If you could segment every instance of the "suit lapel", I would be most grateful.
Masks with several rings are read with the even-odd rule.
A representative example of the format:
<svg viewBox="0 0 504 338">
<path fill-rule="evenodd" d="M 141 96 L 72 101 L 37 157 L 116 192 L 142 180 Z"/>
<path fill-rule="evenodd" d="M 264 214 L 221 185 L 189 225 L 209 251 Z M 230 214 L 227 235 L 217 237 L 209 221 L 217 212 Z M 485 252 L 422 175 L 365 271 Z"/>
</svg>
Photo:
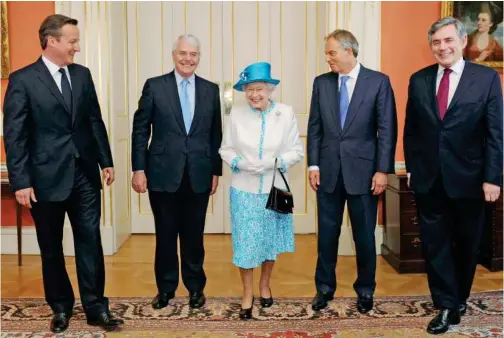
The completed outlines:
<svg viewBox="0 0 504 338">
<path fill-rule="evenodd" d="M 329 77 L 328 84 L 326 87 L 326 93 L 329 104 L 330 105 L 333 119 L 338 128 L 339 132 L 341 129 L 339 114 L 339 99 L 338 78 L 338 74 L 331 72 Z"/>
<path fill-rule="evenodd" d="M 179 95 L 178 93 L 178 89 L 174 72 L 174 70 L 165 76 L 166 86 L 164 87 L 167 94 L 167 99 L 174 113 L 175 118 L 183 132 L 186 133 L 180 101 Z"/>
<path fill-rule="evenodd" d="M 466 61 L 460 80 L 453 97 L 450 103 L 446 112 L 447 115 L 453 106 L 460 100 L 472 85 L 475 81 L 474 76 L 474 70 L 471 63 Z M 445 118 L 446 120 L 446 114 Z"/>
<path fill-rule="evenodd" d="M 194 114 L 190 129 L 189 134 L 193 133 L 198 123 L 201 118 L 202 112 L 203 102 L 205 102 L 205 93 L 206 95 L 205 87 L 202 82 L 201 78 L 197 76 L 195 76 L 195 105 Z"/>
<path fill-rule="evenodd" d="M 71 80 L 72 96 L 72 125 L 74 124 L 76 117 L 78 104 L 80 97 L 80 96 L 82 89 L 82 81 L 80 77 L 76 75 L 76 68 L 71 65 L 69 67 L 69 71 Z"/>
<path fill-rule="evenodd" d="M 61 93 L 54 79 L 50 73 L 47 67 L 42 60 L 41 56 L 37 61 L 37 66 L 36 68 L 38 73 L 38 77 L 42 82 L 48 88 L 51 93 L 57 100 L 65 109 L 70 115 L 71 113 L 69 107 L 67 106 Z"/>
<path fill-rule="evenodd" d="M 427 71 L 427 75 L 426 73 L 425 80 L 426 92 L 429 99 L 430 110 L 433 114 L 435 119 L 440 123 L 442 122 L 439 112 L 437 104 L 436 89 L 436 83 L 438 66 L 437 64 Z"/>
<path fill-rule="evenodd" d="M 354 90 L 352 96 L 345 121 L 345 124 L 342 133 L 343 134 L 348 130 L 353 120 L 356 116 L 358 112 L 360 106 L 365 96 L 366 90 L 366 84 L 368 77 L 369 79 L 369 74 L 366 68 L 361 65 L 361 66 Z"/>
</svg>

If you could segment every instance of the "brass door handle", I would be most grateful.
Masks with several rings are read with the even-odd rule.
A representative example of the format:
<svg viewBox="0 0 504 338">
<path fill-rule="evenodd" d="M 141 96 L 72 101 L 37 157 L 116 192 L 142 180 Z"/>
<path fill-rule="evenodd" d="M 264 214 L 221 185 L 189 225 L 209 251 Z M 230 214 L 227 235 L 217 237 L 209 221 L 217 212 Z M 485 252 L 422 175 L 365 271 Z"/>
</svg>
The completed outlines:
<svg viewBox="0 0 504 338">
<path fill-rule="evenodd" d="M 417 248 L 419 245 L 420 247 L 421 241 L 417 236 L 416 238 L 414 238 L 411 242 L 412 246 L 415 248 Z"/>
</svg>

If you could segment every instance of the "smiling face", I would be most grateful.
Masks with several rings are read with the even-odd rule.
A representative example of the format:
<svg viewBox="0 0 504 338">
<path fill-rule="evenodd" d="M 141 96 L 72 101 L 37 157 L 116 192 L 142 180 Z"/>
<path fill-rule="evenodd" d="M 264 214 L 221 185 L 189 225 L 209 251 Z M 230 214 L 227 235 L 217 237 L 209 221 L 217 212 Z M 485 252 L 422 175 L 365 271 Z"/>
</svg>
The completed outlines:
<svg viewBox="0 0 504 338">
<path fill-rule="evenodd" d="M 186 78 L 190 77 L 195 71 L 199 64 L 200 60 L 200 53 L 197 47 L 190 44 L 182 39 L 179 39 L 177 48 L 172 54 L 173 59 L 177 72 L 182 76 Z"/>
<path fill-rule="evenodd" d="M 467 44 L 467 35 L 462 40 L 458 35 L 454 25 L 447 25 L 439 29 L 432 35 L 431 50 L 438 63 L 445 68 L 449 68 L 462 58 L 463 51 Z"/>
<path fill-rule="evenodd" d="M 337 39 L 331 37 L 327 39 L 325 46 L 325 53 L 326 61 L 333 72 L 346 74 L 351 71 L 355 63 L 355 58 L 353 52 L 351 48 L 343 48 L 340 43 Z"/>
<path fill-rule="evenodd" d="M 61 67 L 63 67 L 72 64 L 74 60 L 75 53 L 80 52 L 80 32 L 76 25 L 66 24 L 59 30 L 60 34 L 60 37 L 52 36 L 48 36 L 47 41 L 47 46 L 44 51 L 51 59 L 54 63 Z"/>
<path fill-rule="evenodd" d="M 244 89 L 245 91 L 247 100 L 250 106 L 251 106 L 255 109 L 262 111 L 267 109 L 269 105 L 269 101 L 270 91 L 267 83 L 263 82 L 252 82 L 254 83 L 247 84 Z"/>
</svg>

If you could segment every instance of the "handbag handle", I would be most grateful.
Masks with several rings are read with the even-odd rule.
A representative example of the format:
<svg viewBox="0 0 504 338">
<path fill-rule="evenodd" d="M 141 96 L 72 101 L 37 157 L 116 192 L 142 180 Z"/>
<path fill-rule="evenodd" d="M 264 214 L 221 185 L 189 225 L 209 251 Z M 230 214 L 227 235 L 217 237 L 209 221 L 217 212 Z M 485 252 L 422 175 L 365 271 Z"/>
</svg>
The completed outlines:
<svg viewBox="0 0 504 338">
<path fill-rule="evenodd" d="M 276 174 L 277 167 L 277 163 L 278 159 L 276 158 L 275 157 L 274 172 L 272 184 L 272 188 L 274 186 Z M 290 188 L 283 174 L 279 168 L 278 170 L 289 192 L 291 192 Z"/>
</svg>

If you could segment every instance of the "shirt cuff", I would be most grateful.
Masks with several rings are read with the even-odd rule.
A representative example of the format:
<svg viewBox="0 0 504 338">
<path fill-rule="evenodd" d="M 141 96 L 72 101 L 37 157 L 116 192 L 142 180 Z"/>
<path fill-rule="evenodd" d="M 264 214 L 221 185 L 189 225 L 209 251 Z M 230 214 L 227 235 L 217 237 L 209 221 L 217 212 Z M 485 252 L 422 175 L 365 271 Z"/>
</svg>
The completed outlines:
<svg viewBox="0 0 504 338">
<path fill-rule="evenodd" d="M 230 166 L 232 170 L 232 171 L 236 173 L 240 171 L 237 166 L 238 163 L 241 159 L 241 157 L 237 156 L 239 157 L 235 157 L 232 161 Z"/>
<path fill-rule="evenodd" d="M 308 171 L 319 170 L 319 167 L 317 166 L 309 166 L 308 169 Z"/>
</svg>

